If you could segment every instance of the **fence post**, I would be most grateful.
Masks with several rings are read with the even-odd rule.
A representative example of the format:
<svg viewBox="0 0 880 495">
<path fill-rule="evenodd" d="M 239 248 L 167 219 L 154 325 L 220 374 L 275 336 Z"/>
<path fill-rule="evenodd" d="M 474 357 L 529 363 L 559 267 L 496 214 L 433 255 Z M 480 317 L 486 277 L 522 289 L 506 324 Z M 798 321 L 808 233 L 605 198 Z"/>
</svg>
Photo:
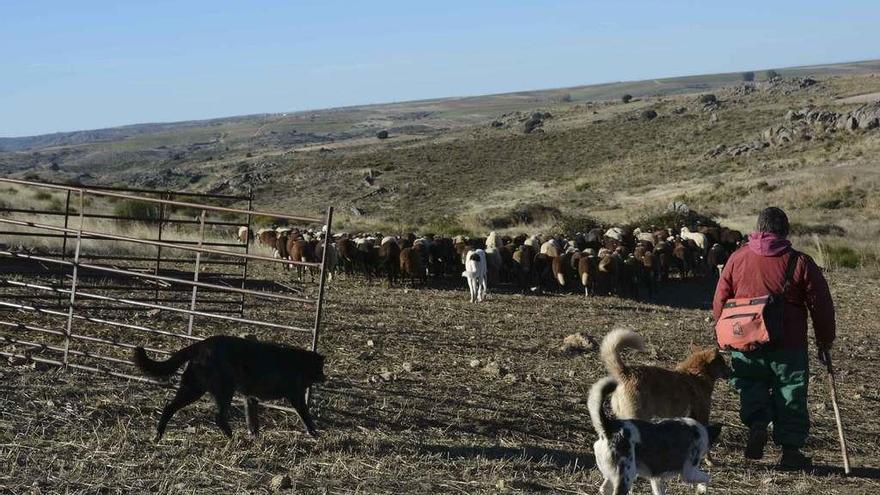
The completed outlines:
<svg viewBox="0 0 880 495">
<path fill-rule="evenodd" d="M 159 204 L 160 206 L 157 241 L 162 241 L 163 227 L 165 219 L 165 204 L 164 202 Z M 154 275 L 159 275 L 161 260 L 162 246 L 157 246 L 156 258 L 156 262 L 154 271 Z M 160 287 L 157 283 L 154 298 L 154 303 L 158 303 Z M 164 199 L 168 200 L 172 198 L 167 191 L 160 194 L 160 199 Z"/>
<path fill-rule="evenodd" d="M 331 227 L 333 211 L 333 206 L 327 208 L 325 224 L 326 228 L 323 239 L 324 244 L 322 254 L 320 276 L 316 306 L 311 347 L 312 352 L 317 352 L 317 348 L 323 309 L 323 304 L 327 274 L 327 255 L 332 237 L 332 231 Z M 306 399 L 307 403 L 311 400 L 311 387 L 307 393 Z"/>
<path fill-rule="evenodd" d="M 84 199 L 85 189 L 79 189 L 79 227 L 77 232 L 72 274 L 72 279 L 68 310 L 68 317 L 65 334 L 65 341 L 63 357 L 63 363 L 66 368 L 68 364 L 73 321 L 74 308 L 78 279 L 78 270 L 81 250 L 82 238 L 82 233 L 84 225 Z"/>
<path fill-rule="evenodd" d="M 197 247 L 202 248 L 204 237 L 204 231 L 206 215 L 206 210 L 203 209 L 200 214 L 199 237 Z M 196 252 L 194 275 L 193 281 L 198 282 L 199 278 L 201 252 Z M 191 312 L 195 310 L 198 290 L 198 286 L 194 285 L 192 289 L 192 294 L 190 308 Z M 194 319 L 194 315 L 190 313 L 188 321 L 187 334 L 192 335 Z"/>
<path fill-rule="evenodd" d="M 245 248 L 245 254 L 249 254 L 249 248 L 251 233 L 252 215 L 248 212 L 247 217 L 247 235 L 244 248 Z M 246 256 L 243 261 L 244 263 L 242 275 L 241 289 L 246 289 L 246 284 L 248 272 L 248 259 Z M 245 295 L 242 293 L 240 301 L 239 315 L 243 317 L 245 308 Z M 248 208 L 249 212 L 252 210 L 253 196 L 253 188 L 252 184 L 249 191 Z"/>
<path fill-rule="evenodd" d="M 66 196 L 64 222 L 64 228 L 67 229 L 69 225 L 70 202 L 71 196 L 71 191 L 67 189 Z M 63 233 L 63 238 L 61 256 L 62 261 L 66 261 L 66 252 L 68 237 L 66 229 Z M 64 277 L 66 273 L 65 267 L 62 264 L 59 268 L 59 283 L 62 287 L 64 284 Z M 59 293 L 58 298 L 58 307 L 62 308 L 63 296 Z"/>
</svg>

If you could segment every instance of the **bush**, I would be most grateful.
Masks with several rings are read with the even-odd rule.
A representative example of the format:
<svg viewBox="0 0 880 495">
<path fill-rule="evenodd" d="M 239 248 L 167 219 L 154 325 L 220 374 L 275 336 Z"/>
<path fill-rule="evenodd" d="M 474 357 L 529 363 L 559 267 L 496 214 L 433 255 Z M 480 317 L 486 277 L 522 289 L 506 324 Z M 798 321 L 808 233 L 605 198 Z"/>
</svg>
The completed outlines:
<svg viewBox="0 0 880 495">
<path fill-rule="evenodd" d="M 380 130 L 376 135 L 377 138 L 380 139 L 387 139 L 389 136 L 389 134 L 387 130 Z"/>
<path fill-rule="evenodd" d="M 718 102 L 716 95 L 712 94 L 702 94 L 699 98 L 699 102 L 702 104 L 713 104 Z"/>
<path fill-rule="evenodd" d="M 63 212 L 65 209 L 65 203 L 58 198 L 52 198 L 49 203 L 48 208 L 49 210 L 54 211 Z"/>
<path fill-rule="evenodd" d="M 573 96 L 569 93 L 565 93 L 567 94 L 564 94 L 559 97 L 559 101 L 565 103 L 572 102 L 573 100 Z"/>
<path fill-rule="evenodd" d="M 765 73 L 765 78 L 768 80 L 776 78 L 780 76 L 778 72 L 774 70 L 767 70 Z"/>
<path fill-rule="evenodd" d="M 742 76 L 742 80 L 747 82 L 751 82 L 755 80 L 755 73 L 751 71 L 747 71 L 747 72 L 742 73 L 741 78 Z"/>
<path fill-rule="evenodd" d="M 134 219 L 140 221 L 155 221 L 159 219 L 160 208 L 157 204 L 133 200 L 121 200 L 114 205 L 114 215 L 127 218 Z"/>
<path fill-rule="evenodd" d="M 561 217 L 555 226 L 554 230 L 569 238 L 573 237 L 578 233 L 585 233 L 592 229 L 603 226 L 600 221 L 595 218 L 589 216 L 571 215 L 566 215 Z"/>
<path fill-rule="evenodd" d="M 790 224 L 790 231 L 792 235 L 811 235 L 813 234 L 825 236 L 843 236 L 847 233 L 844 228 L 838 225 L 832 224 L 805 224 L 794 222 Z"/>
<path fill-rule="evenodd" d="M 39 201 L 47 201 L 52 199 L 53 198 L 52 194 L 46 191 L 41 191 L 34 192 L 34 199 L 38 200 Z"/>
<path fill-rule="evenodd" d="M 480 222 L 486 227 L 492 229 L 500 229 L 512 227 L 518 225 L 538 223 L 557 223 L 562 217 L 561 211 L 557 208 L 535 203 L 518 205 L 507 212 L 480 219 Z"/>
<path fill-rule="evenodd" d="M 846 246 L 826 246 L 824 250 L 824 254 L 827 264 L 835 268 L 858 268 L 862 262 L 862 256 L 855 250 Z"/>
<path fill-rule="evenodd" d="M 698 224 L 716 227 L 721 227 L 712 217 L 699 213 L 693 210 L 689 210 L 685 212 L 679 210 L 673 211 L 666 210 L 660 213 L 650 214 L 644 216 L 628 224 L 627 227 L 631 229 L 638 228 L 645 230 L 651 229 L 652 227 L 680 229 L 682 227 L 692 228 Z"/>
<path fill-rule="evenodd" d="M 646 120 L 651 120 L 655 119 L 658 115 L 656 111 L 652 109 L 646 109 L 648 110 L 644 110 L 641 114 L 642 118 Z"/>
<path fill-rule="evenodd" d="M 632 95 L 628 94 L 624 94 L 621 98 L 621 101 L 624 103 L 628 103 L 633 99 Z"/>
</svg>

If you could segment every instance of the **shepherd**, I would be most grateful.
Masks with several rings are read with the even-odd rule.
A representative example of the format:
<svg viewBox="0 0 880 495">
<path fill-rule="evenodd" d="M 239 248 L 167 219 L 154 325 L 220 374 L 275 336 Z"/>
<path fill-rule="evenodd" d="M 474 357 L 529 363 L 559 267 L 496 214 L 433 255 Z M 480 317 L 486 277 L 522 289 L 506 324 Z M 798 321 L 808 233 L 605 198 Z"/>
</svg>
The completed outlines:
<svg viewBox="0 0 880 495">
<path fill-rule="evenodd" d="M 779 466 L 788 469 L 809 469 L 813 461 L 801 452 L 809 433 L 810 421 L 807 403 L 809 372 L 807 314 L 812 319 L 819 359 L 824 365 L 830 357 L 830 351 L 836 335 L 834 306 L 826 280 L 817 264 L 808 256 L 793 249 L 788 238 L 790 230 L 789 220 L 783 210 L 770 206 L 758 215 L 756 231 L 750 234 L 748 244 L 731 255 L 719 278 L 714 297 L 713 312 L 721 342 L 722 312 L 734 305 L 733 300 L 756 302 L 765 298 L 777 309 L 778 316 L 769 319 L 766 313 L 737 310 L 734 315 L 724 317 L 744 319 L 747 313 L 764 315 L 768 326 L 780 328 L 767 333 L 771 337 L 764 345 L 731 351 L 732 385 L 740 395 L 740 419 L 750 429 L 744 456 L 749 459 L 761 459 L 768 440 L 768 425 L 773 424 L 773 441 L 783 449 Z M 736 321 L 732 332 L 741 338 L 744 329 L 755 328 L 749 323 Z"/>
</svg>

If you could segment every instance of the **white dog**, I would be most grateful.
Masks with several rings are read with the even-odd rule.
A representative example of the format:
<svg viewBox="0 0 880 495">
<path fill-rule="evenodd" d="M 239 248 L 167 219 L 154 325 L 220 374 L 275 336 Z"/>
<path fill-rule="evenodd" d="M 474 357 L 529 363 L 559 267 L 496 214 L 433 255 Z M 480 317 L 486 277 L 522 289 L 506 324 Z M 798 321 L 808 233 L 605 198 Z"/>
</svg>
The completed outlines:
<svg viewBox="0 0 880 495">
<path fill-rule="evenodd" d="M 476 250 L 470 250 L 466 253 L 465 260 L 465 270 L 461 275 L 467 279 L 469 289 L 471 302 L 480 302 L 484 301 L 487 293 L 487 265 L 486 252 L 481 248 Z"/>
</svg>

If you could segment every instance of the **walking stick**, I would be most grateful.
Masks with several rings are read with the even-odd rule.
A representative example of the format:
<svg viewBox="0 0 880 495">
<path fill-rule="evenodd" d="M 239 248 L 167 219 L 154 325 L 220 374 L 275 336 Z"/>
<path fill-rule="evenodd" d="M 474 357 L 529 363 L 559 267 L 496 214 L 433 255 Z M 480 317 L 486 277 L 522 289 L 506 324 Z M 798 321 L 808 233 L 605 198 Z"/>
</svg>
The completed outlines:
<svg viewBox="0 0 880 495">
<path fill-rule="evenodd" d="M 822 350 L 821 353 L 823 360 L 827 367 L 828 381 L 832 403 L 842 454 L 845 474 L 850 474 L 851 470 L 845 437 L 840 413 L 837 401 L 837 396 L 835 382 L 835 375 L 829 350 Z"/>
</svg>

